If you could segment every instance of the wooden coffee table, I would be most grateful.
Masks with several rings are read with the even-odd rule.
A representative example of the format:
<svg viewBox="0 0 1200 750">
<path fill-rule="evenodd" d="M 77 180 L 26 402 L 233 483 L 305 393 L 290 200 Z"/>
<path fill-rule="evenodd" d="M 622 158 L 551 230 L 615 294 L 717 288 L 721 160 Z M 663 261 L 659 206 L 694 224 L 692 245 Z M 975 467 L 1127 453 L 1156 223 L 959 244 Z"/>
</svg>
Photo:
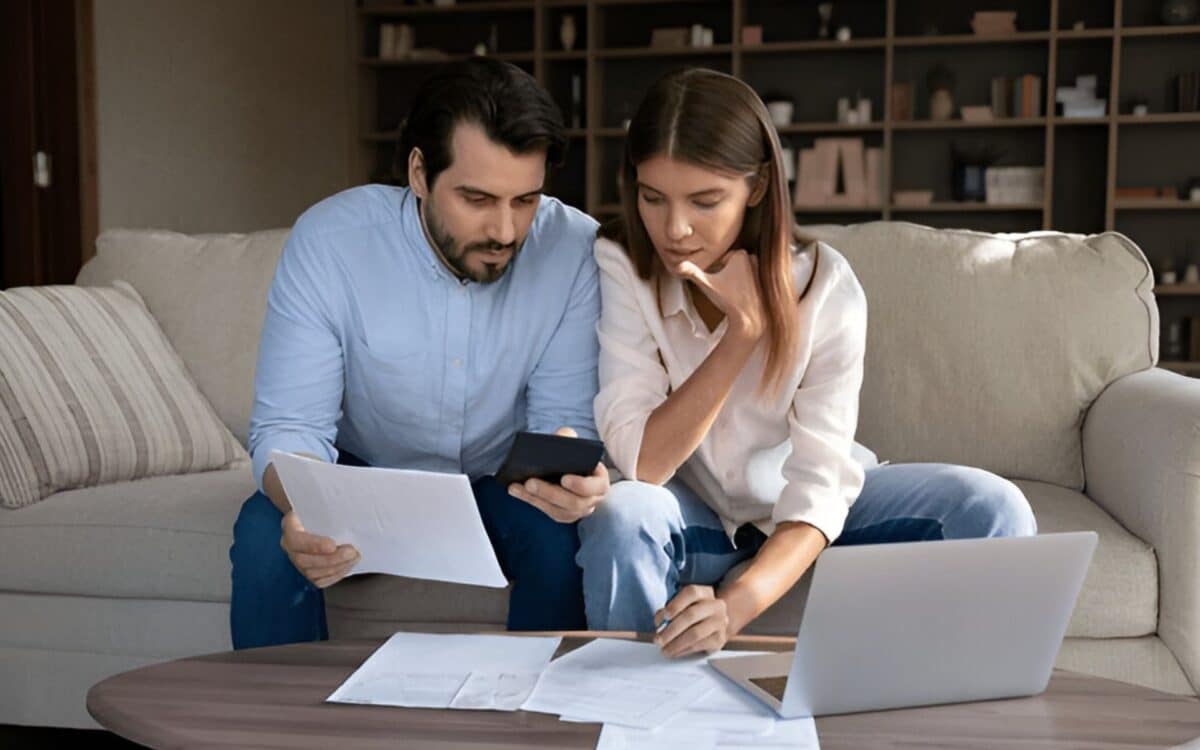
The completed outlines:
<svg viewBox="0 0 1200 750">
<path fill-rule="evenodd" d="M 323 703 L 325 699 L 383 642 L 362 640 L 289 645 L 188 658 L 138 669 L 104 680 L 89 691 L 86 708 L 99 723 L 119 735 L 154 748 L 316 748 L 340 750 L 407 747 L 464 748 L 595 747 L 600 725 L 561 722 L 556 716 L 535 713 L 391 708 Z M 957 748 L 1064 748 L 1174 747 L 1200 736 L 1200 701 L 1113 681 L 1056 670 L 1046 693 L 1036 697 L 819 718 L 816 722 L 822 749 L 889 747 Z M 728 644 L 733 649 L 786 650 L 792 638 L 741 637 Z M 565 633 L 561 653 L 584 644 L 598 633 Z M 603 633 L 607 637 L 639 637 L 629 633 Z"/>
</svg>

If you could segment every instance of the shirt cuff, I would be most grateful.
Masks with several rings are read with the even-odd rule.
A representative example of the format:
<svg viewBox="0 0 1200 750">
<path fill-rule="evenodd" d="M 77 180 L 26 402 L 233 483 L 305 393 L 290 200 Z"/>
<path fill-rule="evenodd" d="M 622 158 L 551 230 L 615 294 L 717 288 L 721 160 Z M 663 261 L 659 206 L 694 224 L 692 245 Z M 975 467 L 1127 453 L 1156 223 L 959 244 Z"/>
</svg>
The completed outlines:
<svg viewBox="0 0 1200 750">
<path fill-rule="evenodd" d="M 855 462 L 852 470 L 858 481 L 844 485 L 837 491 L 832 492 L 822 487 L 817 492 L 813 492 L 811 487 L 798 486 L 785 488 L 772 513 L 772 521 L 774 525 L 787 522 L 803 522 L 812 525 L 824 534 L 830 545 L 842 534 L 850 505 L 857 497 L 862 488 L 864 473 L 861 467 Z M 850 497 L 843 497 L 843 492 L 852 486 L 856 488 Z"/>
<path fill-rule="evenodd" d="M 607 430 L 605 444 L 606 454 L 625 480 L 640 481 L 637 476 L 637 464 L 646 425 L 650 416 L 648 412 L 617 427 Z"/>
<path fill-rule="evenodd" d="M 331 464 L 337 460 L 338 451 L 320 438 L 307 433 L 292 431 L 282 431 L 268 436 L 257 443 L 252 455 L 252 470 L 259 491 L 265 493 L 263 486 L 263 478 L 273 450 L 295 453 L 308 453 L 322 458 Z"/>
</svg>

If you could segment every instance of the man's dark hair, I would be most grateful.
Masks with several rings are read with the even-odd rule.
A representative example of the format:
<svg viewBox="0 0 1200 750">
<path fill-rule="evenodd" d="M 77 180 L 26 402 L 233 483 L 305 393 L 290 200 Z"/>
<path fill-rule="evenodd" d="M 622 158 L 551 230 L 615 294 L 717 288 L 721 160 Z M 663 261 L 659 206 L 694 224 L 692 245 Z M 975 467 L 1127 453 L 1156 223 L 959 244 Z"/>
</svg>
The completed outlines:
<svg viewBox="0 0 1200 750">
<path fill-rule="evenodd" d="M 455 126 L 464 122 L 478 124 L 490 139 L 521 155 L 546 149 L 548 167 L 557 167 L 562 163 L 567 143 L 561 111 L 549 95 L 532 76 L 514 65 L 484 57 L 473 57 L 441 68 L 421 85 L 400 131 L 399 141 L 393 165 L 393 176 L 406 186 L 408 181 L 408 158 L 413 148 L 419 148 L 423 154 L 427 183 L 431 190 L 436 177 L 452 164 L 451 139 Z"/>
</svg>

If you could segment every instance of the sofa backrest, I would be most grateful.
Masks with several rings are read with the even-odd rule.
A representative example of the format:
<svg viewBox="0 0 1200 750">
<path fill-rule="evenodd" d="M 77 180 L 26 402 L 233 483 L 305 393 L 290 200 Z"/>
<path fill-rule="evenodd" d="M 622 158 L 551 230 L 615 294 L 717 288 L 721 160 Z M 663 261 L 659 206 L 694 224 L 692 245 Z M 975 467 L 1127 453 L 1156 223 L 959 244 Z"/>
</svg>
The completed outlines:
<svg viewBox="0 0 1200 750">
<path fill-rule="evenodd" d="M 939 230 L 902 222 L 876 222 L 847 226 L 805 226 L 806 232 L 829 243 L 849 259 L 867 294 L 869 329 L 858 439 L 878 453 L 881 461 L 946 461 L 982 467 L 1007 477 L 1039 480 L 1077 489 L 1084 486 L 1080 429 L 1087 409 L 1104 387 L 1125 374 L 1152 366 L 1158 356 L 1158 319 L 1150 265 L 1136 244 L 1116 232 L 1087 236 L 1048 232 L 1002 235 L 962 230 Z M 139 291 L 224 423 L 244 444 L 253 400 L 253 375 L 267 292 L 287 231 L 192 236 L 163 231 L 109 230 L 97 240 L 97 254 L 80 273 L 77 283 L 94 285 L 124 278 Z"/>
<path fill-rule="evenodd" d="M 1082 490 L 1081 426 L 1089 405 L 1108 384 L 1126 374 L 1153 366 L 1157 362 L 1159 318 L 1152 293 L 1153 271 L 1142 251 L 1128 238 L 1113 232 L 1088 236 L 1052 232 L 993 234 L 964 230 L 940 230 L 902 222 L 873 222 L 864 224 L 807 226 L 805 231 L 837 248 L 851 263 L 868 298 L 868 336 L 858 440 L 877 452 L 880 460 L 949 462 L 981 467 L 1007 477 L 1037 480 Z"/>
<path fill-rule="evenodd" d="M 129 282 L 139 292 L 220 418 L 235 436 L 245 444 L 253 398 L 253 377 L 267 294 L 288 230 L 273 230 L 244 234 L 187 235 L 168 231 L 116 229 L 103 232 L 97 240 L 97 255 L 84 266 L 77 278 L 78 285 L 106 285 L 119 278 Z"/>
</svg>

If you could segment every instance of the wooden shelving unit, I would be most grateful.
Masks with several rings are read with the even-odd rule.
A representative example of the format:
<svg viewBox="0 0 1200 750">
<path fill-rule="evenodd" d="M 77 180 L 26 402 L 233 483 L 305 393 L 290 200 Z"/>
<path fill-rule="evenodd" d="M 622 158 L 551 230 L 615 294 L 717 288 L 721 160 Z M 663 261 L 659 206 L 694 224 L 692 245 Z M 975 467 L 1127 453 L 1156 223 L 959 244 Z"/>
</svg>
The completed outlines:
<svg viewBox="0 0 1200 750">
<path fill-rule="evenodd" d="M 1159 367 L 1178 373 L 1195 377 L 1200 375 L 1200 361 L 1174 361 L 1164 360 L 1159 363 Z"/>
<path fill-rule="evenodd" d="M 794 122 L 778 129 L 784 145 L 798 151 L 822 136 L 861 137 L 867 146 L 883 149 L 886 196 L 897 190 L 933 190 L 933 204 L 797 207 L 799 221 L 813 223 L 901 219 L 930 225 L 1000 231 L 1055 229 L 1076 232 L 1122 231 L 1139 243 L 1157 269 L 1200 261 L 1200 202 L 1117 199 L 1117 187 L 1178 185 L 1200 172 L 1200 113 L 1177 113 L 1168 94 L 1171 76 L 1200 68 L 1200 25 L 1157 26 L 1160 0 L 1010 0 L 1004 5 L 1018 12 L 1018 32 L 980 37 L 969 32 L 972 12 L 996 9 L 991 0 L 862 0 L 835 3 L 834 27 L 847 23 L 854 32 L 849 42 L 817 38 L 815 4 L 778 0 L 462 0 L 448 7 L 361 0 L 352 51 L 356 64 L 358 118 L 350 146 L 363 181 L 389 181 L 396 127 L 417 84 L 440 60 L 381 60 L 377 51 L 380 23 L 407 23 L 415 27 L 416 47 L 442 49 L 453 59 L 466 58 L 477 43 L 498 39 L 494 55 L 528 70 L 556 97 L 571 128 L 567 165 L 549 178 L 548 192 L 603 219 L 619 211 L 615 181 L 626 120 L 646 88 L 660 74 L 680 66 L 708 66 L 743 78 L 762 94 L 781 92 L 795 102 Z M 952 144 L 1000 146 L 1005 150 L 999 164 L 1045 167 L 1043 202 L 1006 205 L 952 201 L 949 152 Z M 924 76 L 937 61 L 956 72 L 956 105 L 988 103 L 991 76 L 1040 75 L 1043 81 L 1042 117 L 975 122 L 929 120 Z M 1108 111 L 1100 117 L 1067 118 L 1055 112 L 1055 91 L 1083 74 L 1097 74 Z M 648 47 L 652 28 L 697 24 L 714 28 L 713 47 L 662 49 Z M 1200 320 L 1200 294 L 1167 291 L 1160 302 L 1164 330 L 1172 317 Z M 853 126 L 836 123 L 836 99 L 860 94 L 872 99 L 873 121 Z M 891 105 L 893 83 L 912 82 L 914 119 L 894 120 Z M 558 27 L 565 13 L 573 15 L 578 31 L 573 49 L 563 50 Z M 750 24 L 764 27 L 762 43 L 742 44 L 742 29 Z M 577 112 L 571 111 L 572 77 L 579 77 L 583 97 Z M 1132 115 L 1133 100 L 1147 101 L 1151 114 Z"/>
<path fill-rule="evenodd" d="M 1175 283 L 1177 284 L 1159 285 L 1154 288 L 1154 293 L 1159 296 L 1195 296 L 1200 297 L 1200 283 Z"/>
</svg>

